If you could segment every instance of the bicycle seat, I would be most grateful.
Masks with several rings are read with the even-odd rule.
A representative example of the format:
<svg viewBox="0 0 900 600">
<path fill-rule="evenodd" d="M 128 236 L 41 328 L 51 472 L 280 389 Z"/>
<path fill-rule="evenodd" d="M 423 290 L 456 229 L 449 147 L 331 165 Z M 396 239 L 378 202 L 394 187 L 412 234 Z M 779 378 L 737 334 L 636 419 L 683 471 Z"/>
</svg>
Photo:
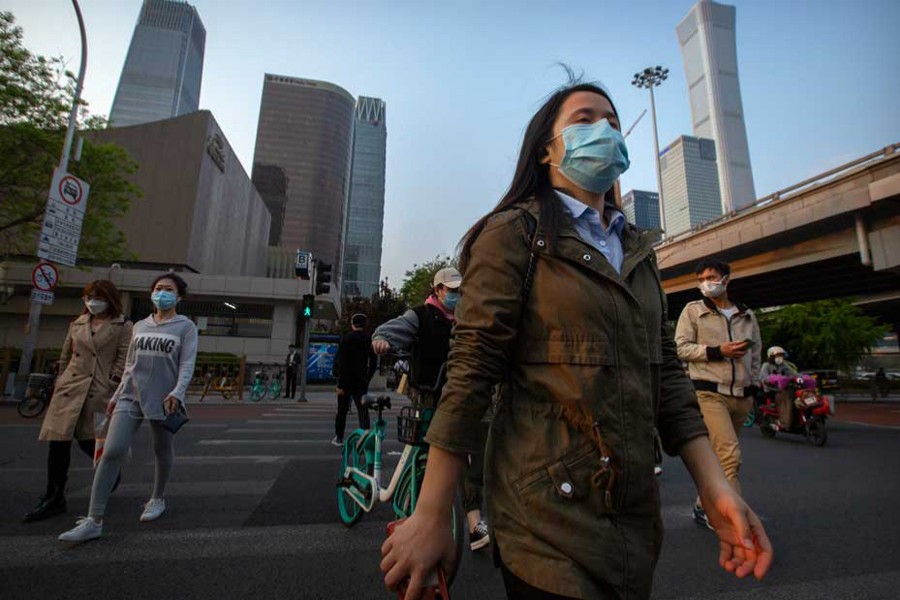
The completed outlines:
<svg viewBox="0 0 900 600">
<path fill-rule="evenodd" d="M 391 398 L 385 394 L 374 399 L 367 397 L 362 401 L 362 406 L 366 408 L 373 408 L 377 410 L 386 409 L 391 409 Z"/>
</svg>

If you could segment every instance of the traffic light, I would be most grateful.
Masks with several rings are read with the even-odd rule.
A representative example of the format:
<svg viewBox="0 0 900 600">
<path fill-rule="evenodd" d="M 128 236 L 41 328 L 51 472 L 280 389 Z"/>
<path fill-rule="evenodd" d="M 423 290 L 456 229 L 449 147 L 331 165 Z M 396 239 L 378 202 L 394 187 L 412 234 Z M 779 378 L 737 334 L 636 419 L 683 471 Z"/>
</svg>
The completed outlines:
<svg viewBox="0 0 900 600">
<path fill-rule="evenodd" d="M 302 296 L 302 313 L 304 318 L 308 319 L 312 318 L 314 309 L 315 301 L 315 296 L 309 294 Z"/>
<path fill-rule="evenodd" d="M 316 273 L 315 289 L 314 291 L 315 295 L 320 295 L 329 293 L 332 276 L 332 265 L 319 262 L 317 266 Z"/>
</svg>

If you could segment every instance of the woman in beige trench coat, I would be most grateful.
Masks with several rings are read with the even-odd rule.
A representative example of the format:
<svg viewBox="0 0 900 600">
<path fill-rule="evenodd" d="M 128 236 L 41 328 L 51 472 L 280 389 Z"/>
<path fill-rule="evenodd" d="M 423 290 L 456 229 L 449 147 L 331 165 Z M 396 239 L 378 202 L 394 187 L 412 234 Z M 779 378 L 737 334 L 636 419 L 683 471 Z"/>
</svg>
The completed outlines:
<svg viewBox="0 0 900 600">
<path fill-rule="evenodd" d="M 113 283 L 105 280 L 97 280 L 87 285 L 83 291 L 84 312 L 71 323 L 62 350 L 59 363 L 59 374 L 54 393 L 40 431 L 39 440 L 49 442 L 48 467 L 48 482 L 45 494 L 34 509 L 25 515 L 24 522 L 31 522 L 66 512 L 65 488 L 70 462 L 72 440 L 76 440 L 83 452 L 93 459 L 95 415 L 105 412 L 109 400 L 121 379 L 132 332 L 132 323 L 123 317 L 120 295 Z"/>
</svg>

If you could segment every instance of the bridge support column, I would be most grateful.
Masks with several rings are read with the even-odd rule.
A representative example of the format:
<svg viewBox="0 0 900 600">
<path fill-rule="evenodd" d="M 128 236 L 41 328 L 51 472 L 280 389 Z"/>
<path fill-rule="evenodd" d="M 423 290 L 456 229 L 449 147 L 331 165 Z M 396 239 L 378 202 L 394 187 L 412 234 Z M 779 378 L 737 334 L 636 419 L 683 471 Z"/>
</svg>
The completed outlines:
<svg viewBox="0 0 900 600">
<path fill-rule="evenodd" d="M 855 225 L 856 235 L 859 247 L 860 259 L 862 265 L 867 266 L 872 266 L 871 255 L 868 240 L 868 236 L 864 222 L 861 214 L 857 213 L 855 216 Z"/>
</svg>

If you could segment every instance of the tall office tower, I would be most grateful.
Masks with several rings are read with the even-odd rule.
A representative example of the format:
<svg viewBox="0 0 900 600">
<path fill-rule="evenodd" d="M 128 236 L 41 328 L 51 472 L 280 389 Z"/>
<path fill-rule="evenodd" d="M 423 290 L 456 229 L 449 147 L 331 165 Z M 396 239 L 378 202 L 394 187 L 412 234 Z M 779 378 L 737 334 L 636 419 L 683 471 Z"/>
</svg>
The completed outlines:
<svg viewBox="0 0 900 600">
<path fill-rule="evenodd" d="M 125 62 L 110 114 L 110 126 L 115 127 L 133 125 L 170 118 L 198 110 L 203 67 L 206 31 L 195 8 L 191 4 L 169 0 L 144 0 Z"/>
<path fill-rule="evenodd" d="M 265 74 L 253 164 L 252 179 L 273 216 L 269 244 L 293 250 L 312 251 L 313 257 L 333 266 L 334 286 L 339 284 L 342 259 L 343 236 L 349 191 L 355 108 L 355 98 L 342 88 L 328 82 Z"/>
<path fill-rule="evenodd" d="M 377 98 L 359 97 L 356 106 L 356 113 L 349 204 L 344 251 L 342 295 L 369 297 L 379 291 L 384 215 L 386 147 L 385 101 Z"/>
<path fill-rule="evenodd" d="M 657 229 L 661 228 L 659 206 L 659 196 L 657 192 L 653 192 L 637 190 L 631 190 L 622 196 L 623 207 L 623 211 L 628 221 L 643 229 Z"/>
<path fill-rule="evenodd" d="M 694 136 L 714 140 L 718 151 L 718 174 L 721 187 L 722 208 L 724 212 L 738 210 L 755 202 L 756 198 L 740 91 L 735 40 L 735 8 L 706 0 L 700 0 L 676 28 L 677 35 L 681 49 L 689 91 Z"/>
<path fill-rule="evenodd" d="M 685 136 L 681 136 L 660 152 L 660 163 L 665 210 L 666 235 L 670 237 L 686 231 L 697 225 L 705 223 L 722 215 L 722 206 L 717 169 L 715 143 L 711 140 Z"/>
</svg>

